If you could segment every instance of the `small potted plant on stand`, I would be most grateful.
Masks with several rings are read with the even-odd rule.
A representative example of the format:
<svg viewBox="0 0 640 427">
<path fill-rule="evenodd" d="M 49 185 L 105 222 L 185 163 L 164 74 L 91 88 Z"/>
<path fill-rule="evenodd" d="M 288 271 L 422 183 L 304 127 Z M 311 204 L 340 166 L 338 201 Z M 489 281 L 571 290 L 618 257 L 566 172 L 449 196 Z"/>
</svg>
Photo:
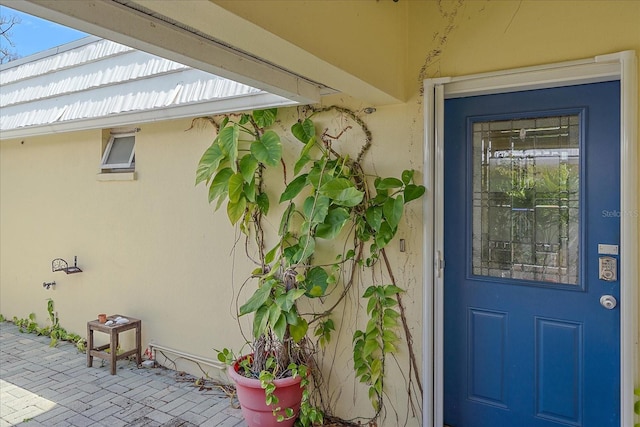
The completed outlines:
<svg viewBox="0 0 640 427">
<path fill-rule="evenodd" d="M 249 426 L 289 426 L 297 419 L 303 427 L 322 422 L 323 413 L 310 403 L 308 386 L 310 381 L 309 370 L 313 368 L 313 355 L 306 336 L 311 322 L 316 322 L 315 336 L 328 341 L 333 325 L 328 317 L 332 307 L 317 314 L 302 316 L 298 307 L 302 300 L 320 300 L 341 278 L 342 267 L 349 261 L 355 266 L 369 266 L 375 263 L 384 247 L 395 234 L 406 203 L 422 196 L 424 187 L 413 184 L 413 171 L 403 171 L 401 178 L 374 178 L 375 197 L 369 187 L 371 179 L 361 170 L 360 159 L 368 146 L 352 160 L 335 151 L 328 134 L 318 135 L 310 118 L 298 121 L 291 127 L 291 134 L 301 143 L 299 155 L 290 168 L 284 163 L 280 136 L 270 128 L 276 121 L 276 108 L 236 116 L 234 120 L 226 117 L 220 122 L 217 137 L 203 155 L 197 169 L 196 184 L 205 183 L 209 189 L 209 201 L 220 207 L 225 201 L 228 219 L 256 244 L 256 254 L 246 254 L 257 264 L 250 277 L 258 283 L 252 295 L 240 308 L 239 315 L 253 315 L 251 354 L 238 357 L 228 349 L 220 351 L 217 358 L 229 364 L 229 375 L 235 381 L 243 414 Z M 380 366 L 367 360 L 392 349 L 397 335 L 382 330 L 396 328 L 398 315 L 393 308 L 393 296 L 400 293 L 399 287 L 390 285 L 369 290 L 364 294 L 370 301 L 367 310 L 372 317 L 366 333 L 354 335 L 354 350 L 359 352 L 358 378 L 370 384 L 370 396 L 382 396 Z M 264 190 L 267 171 L 278 168 L 283 170 L 285 183 L 277 197 L 284 210 L 280 215 L 277 236 L 265 236 L 261 220 L 270 213 L 270 199 Z M 314 254 L 321 247 L 336 248 L 330 261 L 318 262 Z M 363 257 L 365 241 L 370 241 L 370 256 Z M 345 241 L 350 242 L 354 247 L 345 251 Z M 293 391 L 290 396 L 284 393 L 290 384 Z M 286 174 L 292 170 L 294 176 L 287 182 Z M 354 266 L 348 282 L 353 283 Z M 371 369 L 378 369 L 377 375 L 370 375 Z"/>
</svg>

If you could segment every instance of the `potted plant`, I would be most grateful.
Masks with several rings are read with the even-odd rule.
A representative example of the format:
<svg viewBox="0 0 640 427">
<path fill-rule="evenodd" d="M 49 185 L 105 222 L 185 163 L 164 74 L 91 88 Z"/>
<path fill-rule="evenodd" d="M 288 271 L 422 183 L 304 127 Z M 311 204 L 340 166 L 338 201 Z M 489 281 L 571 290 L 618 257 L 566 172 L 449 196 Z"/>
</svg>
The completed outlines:
<svg viewBox="0 0 640 427">
<path fill-rule="evenodd" d="M 357 268 L 374 266 L 384 254 L 384 248 L 396 233 L 405 204 L 422 196 L 425 188 L 413 183 L 413 171 L 404 170 L 398 178 L 371 177 L 365 174 L 360 162 L 371 142 L 367 132 L 367 142 L 355 158 L 339 154 L 335 146 L 340 136 L 334 137 L 325 132 L 319 135 L 311 118 L 307 117 L 293 124 L 291 134 L 301 143 L 299 153 L 290 166 L 284 161 L 280 135 L 271 128 L 276 121 L 277 109 L 267 109 L 225 118 L 219 123 L 217 136 L 198 164 L 195 182 L 207 184 L 209 201 L 219 208 L 226 202 L 226 211 L 231 224 L 238 227 L 255 246 L 255 253 L 246 253 L 257 265 L 250 275 L 257 285 L 252 295 L 239 309 L 239 316 L 253 315 L 251 352 L 239 358 L 227 348 L 218 353 L 219 359 L 228 363 L 230 376 L 237 384 L 240 403 L 249 426 L 288 422 L 291 426 L 296 418 L 304 426 L 322 422 L 323 413 L 311 404 L 309 395 L 310 369 L 314 369 L 313 348 L 308 337 L 310 325 L 315 323 L 314 335 L 322 346 L 330 339 L 333 326 L 330 307 L 302 316 L 299 306 L 322 299 L 341 282 L 352 286 Z M 382 394 L 382 371 L 378 360 L 393 349 L 398 336 L 392 330 L 398 327 L 400 314 L 396 309 L 400 288 L 392 284 L 383 286 L 371 286 L 364 294 L 370 319 L 365 331 L 358 331 L 354 336 L 354 359 L 357 378 L 370 385 L 369 392 L 374 407 L 379 406 Z M 280 208 L 277 235 L 268 235 L 262 227 L 264 218 L 272 213 L 274 192 Z M 267 195 L 265 180 L 274 168 L 285 176 L 282 188 Z M 294 383 L 294 401 L 280 394 L 286 383 Z M 267 409 L 256 409 L 255 404 L 244 401 L 245 397 L 258 395 Z M 240 391 L 245 383 L 254 383 L 250 391 Z"/>
</svg>

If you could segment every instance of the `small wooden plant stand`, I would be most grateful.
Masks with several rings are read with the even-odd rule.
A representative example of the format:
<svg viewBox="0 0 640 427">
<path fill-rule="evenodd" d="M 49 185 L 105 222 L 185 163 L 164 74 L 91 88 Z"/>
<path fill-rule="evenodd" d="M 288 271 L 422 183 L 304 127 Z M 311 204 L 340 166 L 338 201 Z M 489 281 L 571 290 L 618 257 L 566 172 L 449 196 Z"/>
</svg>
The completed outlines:
<svg viewBox="0 0 640 427">
<path fill-rule="evenodd" d="M 119 324 L 115 324 L 108 326 L 96 319 L 87 323 L 87 348 L 86 352 L 87 358 L 87 367 L 92 367 L 94 357 L 110 361 L 110 371 L 111 375 L 116 375 L 116 365 L 117 361 L 135 354 L 136 356 L 137 365 L 141 365 L 142 361 L 141 352 L 141 320 L 120 315 L 107 316 L 107 320 L 113 320 L 118 317 L 122 317 L 128 319 L 129 323 Z M 119 338 L 120 333 L 131 329 L 135 329 L 136 338 L 135 349 L 118 354 Z M 109 343 L 98 347 L 94 347 L 94 330 L 108 334 L 110 337 Z"/>
</svg>

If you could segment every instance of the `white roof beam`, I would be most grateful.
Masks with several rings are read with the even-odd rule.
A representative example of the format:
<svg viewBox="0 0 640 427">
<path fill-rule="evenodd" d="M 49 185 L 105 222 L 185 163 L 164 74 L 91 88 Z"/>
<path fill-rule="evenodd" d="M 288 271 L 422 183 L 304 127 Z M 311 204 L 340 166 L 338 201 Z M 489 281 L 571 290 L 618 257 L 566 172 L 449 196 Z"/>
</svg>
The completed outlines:
<svg viewBox="0 0 640 427">
<path fill-rule="evenodd" d="M 302 104 L 310 104 L 319 102 L 321 94 L 321 85 L 248 55 L 162 20 L 135 10 L 111 0 L 14 0 L 10 1 L 0 0 L 0 3 L 12 8 L 132 47 L 188 65 L 198 69 L 282 96 Z"/>
</svg>

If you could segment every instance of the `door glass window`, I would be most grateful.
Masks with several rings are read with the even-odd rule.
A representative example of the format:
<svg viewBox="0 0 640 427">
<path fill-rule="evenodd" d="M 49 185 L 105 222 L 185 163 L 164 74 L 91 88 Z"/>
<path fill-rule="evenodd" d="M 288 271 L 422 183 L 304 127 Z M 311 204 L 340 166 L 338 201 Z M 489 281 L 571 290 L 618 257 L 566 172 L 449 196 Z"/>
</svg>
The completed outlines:
<svg viewBox="0 0 640 427">
<path fill-rule="evenodd" d="M 479 122 L 473 123 L 473 212 L 472 271 L 474 275 L 509 278 L 576 285 L 578 281 L 579 243 L 579 175 L 580 137 L 579 115 L 571 115 L 525 119 Z"/>
</svg>

